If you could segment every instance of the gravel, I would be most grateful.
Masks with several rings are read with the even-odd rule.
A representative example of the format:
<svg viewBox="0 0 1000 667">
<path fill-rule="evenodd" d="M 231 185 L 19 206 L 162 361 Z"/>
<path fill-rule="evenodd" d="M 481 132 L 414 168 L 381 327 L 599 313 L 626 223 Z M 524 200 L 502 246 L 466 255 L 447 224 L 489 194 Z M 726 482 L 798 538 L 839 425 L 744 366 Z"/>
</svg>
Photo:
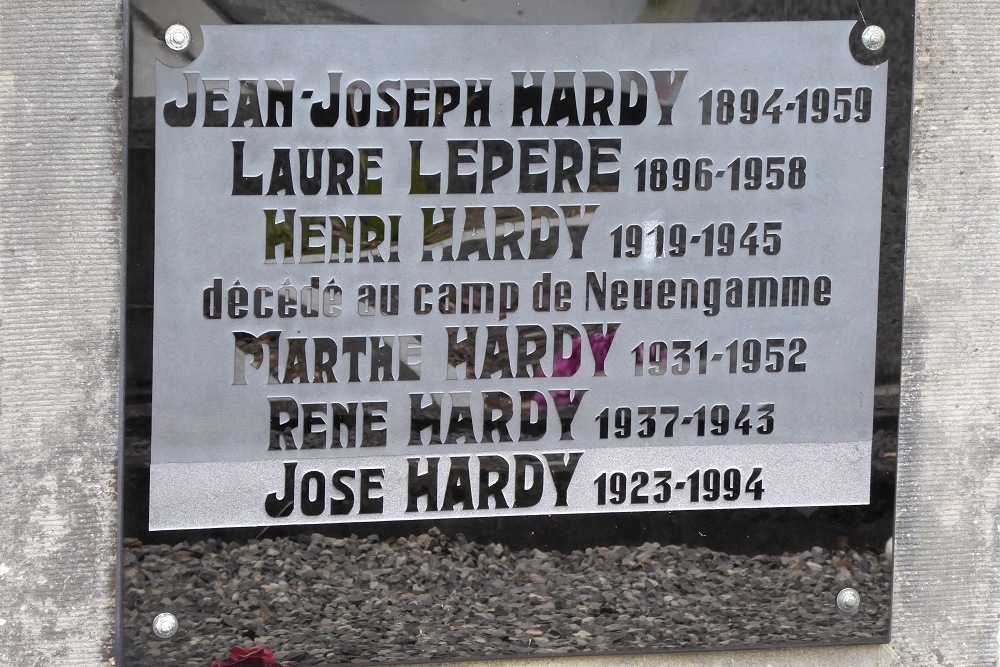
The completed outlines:
<svg viewBox="0 0 1000 667">
<path fill-rule="evenodd" d="M 267 645 L 286 667 L 578 653 L 612 653 L 796 643 L 854 643 L 887 639 L 891 564 L 882 556 L 871 552 L 813 550 L 779 555 L 730 555 L 705 548 L 659 545 L 596 547 L 564 553 L 536 549 L 512 551 L 504 545 L 471 543 L 459 535 L 450 538 L 433 528 L 425 534 L 380 540 L 378 536 L 338 538 L 318 534 L 234 542 L 211 539 L 174 545 L 144 544 L 134 539 L 125 540 L 123 614 L 126 665 L 187 665 L 203 667 L 227 655 L 231 646 Z M 850 617 L 836 611 L 836 592 L 849 585 L 861 592 L 862 604 L 859 614 Z M 151 631 L 152 617 L 168 610 L 180 620 L 180 632 L 170 639 L 158 639 Z"/>
</svg>

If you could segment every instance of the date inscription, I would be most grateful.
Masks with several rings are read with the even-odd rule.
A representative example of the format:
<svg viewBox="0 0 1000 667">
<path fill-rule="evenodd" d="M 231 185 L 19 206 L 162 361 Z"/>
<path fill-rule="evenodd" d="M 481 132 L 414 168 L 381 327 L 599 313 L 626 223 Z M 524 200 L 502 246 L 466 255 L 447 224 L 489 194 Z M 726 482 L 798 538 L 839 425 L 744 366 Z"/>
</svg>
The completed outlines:
<svg viewBox="0 0 1000 667">
<path fill-rule="evenodd" d="M 741 497 L 748 497 L 755 501 L 761 501 L 765 491 L 762 468 L 755 467 L 747 473 L 735 467 L 721 470 L 715 468 L 697 469 L 684 477 L 674 479 L 672 470 L 620 472 L 603 472 L 594 479 L 598 505 L 625 505 L 665 504 L 670 502 L 711 503 L 722 501 L 735 501 Z"/>
<path fill-rule="evenodd" d="M 732 432 L 747 436 L 755 432 L 762 435 L 770 435 L 775 429 L 775 403 L 762 403 L 755 406 L 749 403 L 731 407 L 726 404 L 702 405 L 688 414 L 676 405 L 604 408 L 596 417 L 600 439 L 626 439 L 634 436 L 644 440 L 656 437 L 672 438 L 686 434 L 701 437 L 708 435 L 722 436 Z"/>
</svg>

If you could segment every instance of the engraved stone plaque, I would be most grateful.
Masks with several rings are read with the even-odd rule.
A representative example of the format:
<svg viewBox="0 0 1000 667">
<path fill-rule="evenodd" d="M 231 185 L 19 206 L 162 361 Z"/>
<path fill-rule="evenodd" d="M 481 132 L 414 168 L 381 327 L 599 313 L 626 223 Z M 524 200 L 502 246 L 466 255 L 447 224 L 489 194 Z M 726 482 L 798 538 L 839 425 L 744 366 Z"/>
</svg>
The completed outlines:
<svg viewBox="0 0 1000 667">
<path fill-rule="evenodd" d="M 856 61 L 849 46 L 854 21 L 676 26 L 436 26 L 415 31 L 401 26 L 205 26 L 203 52 L 189 65 L 156 69 L 156 241 L 150 525 L 154 529 L 395 520 L 418 518 L 864 504 L 868 503 L 887 68 Z"/>
</svg>

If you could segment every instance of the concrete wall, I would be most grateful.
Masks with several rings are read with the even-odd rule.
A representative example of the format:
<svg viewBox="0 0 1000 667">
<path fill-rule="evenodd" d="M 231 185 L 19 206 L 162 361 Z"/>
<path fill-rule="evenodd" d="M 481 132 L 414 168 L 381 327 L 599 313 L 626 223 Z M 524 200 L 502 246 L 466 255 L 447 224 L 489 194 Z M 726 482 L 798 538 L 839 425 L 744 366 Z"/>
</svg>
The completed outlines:
<svg viewBox="0 0 1000 667">
<path fill-rule="evenodd" d="M 123 221 L 122 208 L 122 22 L 118 0 L 24 2 L 0 0 L 0 335 L 0 620 L 0 660 L 6 665 L 113 665 L 117 501 L 116 478 L 119 418 Z M 1000 314 L 1000 180 L 997 169 L 1000 139 L 1000 52 L 996 48 L 1000 6 L 993 0 L 919 1 L 907 268 L 893 642 L 886 646 L 530 662 L 534 665 L 752 665 L 995 665 L 998 661 L 1000 465 L 997 422 L 1000 415 L 1000 360 L 993 337 Z"/>
<path fill-rule="evenodd" d="M 116 479 L 119 402 L 121 272 L 123 231 L 122 198 L 122 23 L 119 2 L 4 2 L 0 5 L 0 202 L 0 505 L 0 662 L 15 665 L 109 665 L 113 657 L 117 506 Z"/>
</svg>

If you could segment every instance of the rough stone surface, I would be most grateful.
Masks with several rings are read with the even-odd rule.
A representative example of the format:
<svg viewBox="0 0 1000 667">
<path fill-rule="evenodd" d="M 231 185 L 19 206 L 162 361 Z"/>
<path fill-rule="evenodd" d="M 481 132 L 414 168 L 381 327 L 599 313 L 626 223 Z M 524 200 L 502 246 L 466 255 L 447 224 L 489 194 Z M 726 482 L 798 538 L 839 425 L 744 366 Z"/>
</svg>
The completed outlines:
<svg viewBox="0 0 1000 667">
<path fill-rule="evenodd" d="M 997 426 L 1000 397 L 1000 360 L 995 351 L 1000 319 L 1000 239 L 998 235 L 1000 119 L 992 110 L 1000 103 L 1000 51 L 982 46 L 995 43 L 1000 4 L 979 0 L 957 3 L 920 0 L 918 5 L 906 285 L 902 407 L 899 449 L 894 615 L 895 647 L 905 664 L 994 665 L 998 663 L 998 617 L 1000 610 L 1000 547 L 997 522 L 1000 515 L 1000 447 Z"/>
<path fill-rule="evenodd" d="M 116 463 L 119 399 L 122 202 L 121 180 L 122 38 L 121 5 L 115 0 L 87 3 L 58 0 L 29 3 L 0 0 L 0 369 L 0 508 L 0 662 L 20 667 L 61 665 L 87 667 L 113 664 L 116 544 Z"/>
</svg>

